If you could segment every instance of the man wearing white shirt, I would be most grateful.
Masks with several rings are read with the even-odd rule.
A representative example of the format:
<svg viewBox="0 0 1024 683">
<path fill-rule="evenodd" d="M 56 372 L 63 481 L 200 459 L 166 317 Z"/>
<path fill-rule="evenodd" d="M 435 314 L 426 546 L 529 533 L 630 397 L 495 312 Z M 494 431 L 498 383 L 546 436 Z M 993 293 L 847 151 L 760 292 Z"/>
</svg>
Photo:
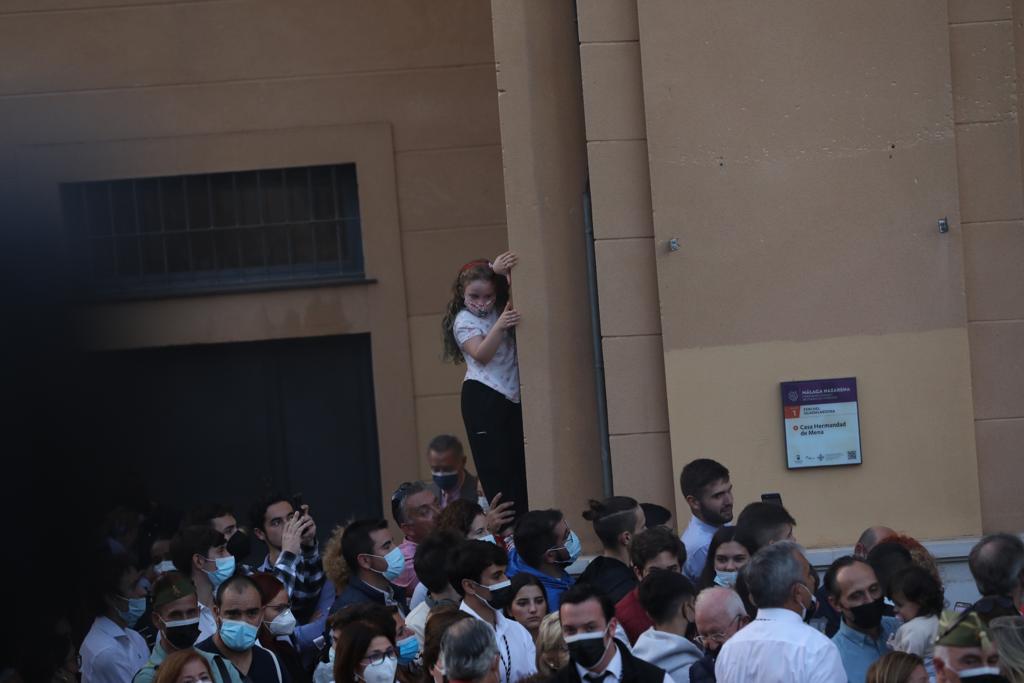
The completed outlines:
<svg viewBox="0 0 1024 683">
<path fill-rule="evenodd" d="M 714 460 L 701 458 L 688 463 L 680 473 L 680 485 L 681 491 L 690 509 L 692 517 L 688 526 L 681 537 L 687 553 L 687 558 L 683 572 L 695 585 L 699 580 L 707 558 L 707 551 L 712 537 L 717 530 L 732 520 L 734 499 L 728 469 Z"/>
<path fill-rule="evenodd" d="M 664 670 L 632 655 L 627 646 L 614 637 L 617 625 L 614 615 L 614 608 L 607 596 L 598 592 L 588 583 L 578 583 L 563 594 L 559 609 L 559 615 L 565 641 L 569 649 L 570 665 L 561 668 L 553 679 L 559 683 L 674 683 Z"/>
<path fill-rule="evenodd" d="M 82 683 L 123 683 L 131 680 L 136 671 L 146 664 L 149 654 L 145 639 L 132 628 L 145 611 L 146 605 L 143 589 L 139 585 L 139 573 L 126 555 L 117 555 L 103 559 L 97 597 L 97 615 L 80 648 L 82 663 Z"/>
<path fill-rule="evenodd" d="M 754 621 L 731 637 L 722 647 L 715 668 L 717 683 L 745 683 L 752 680 L 761 683 L 846 683 L 847 677 L 838 649 L 825 635 L 804 623 L 804 618 L 813 612 L 814 572 L 797 544 L 783 541 L 765 547 L 758 551 L 742 571 L 752 600 L 759 608 Z"/>
<path fill-rule="evenodd" d="M 505 551 L 497 545 L 485 541 L 468 540 L 459 544 L 452 552 L 448 571 L 450 584 L 463 597 L 459 610 L 487 623 L 494 628 L 499 656 L 499 683 L 513 683 L 536 673 L 536 650 L 532 637 L 522 625 L 505 617 L 501 611 L 512 599 L 510 583 L 505 572 L 508 561 Z"/>
</svg>

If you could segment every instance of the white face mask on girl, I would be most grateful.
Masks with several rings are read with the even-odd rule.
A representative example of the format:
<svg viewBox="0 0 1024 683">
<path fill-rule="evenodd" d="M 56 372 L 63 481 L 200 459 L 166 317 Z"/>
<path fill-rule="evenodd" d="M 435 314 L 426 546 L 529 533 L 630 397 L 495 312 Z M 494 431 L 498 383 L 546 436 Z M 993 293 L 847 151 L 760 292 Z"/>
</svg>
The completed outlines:
<svg viewBox="0 0 1024 683">
<path fill-rule="evenodd" d="M 368 664 L 360 677 L 357 673 L 357 679 L 369 683 L 393 683 L 395 679 L 398 664 L 397 657 L 384 657 L 380 662 Z"/>
</svg>

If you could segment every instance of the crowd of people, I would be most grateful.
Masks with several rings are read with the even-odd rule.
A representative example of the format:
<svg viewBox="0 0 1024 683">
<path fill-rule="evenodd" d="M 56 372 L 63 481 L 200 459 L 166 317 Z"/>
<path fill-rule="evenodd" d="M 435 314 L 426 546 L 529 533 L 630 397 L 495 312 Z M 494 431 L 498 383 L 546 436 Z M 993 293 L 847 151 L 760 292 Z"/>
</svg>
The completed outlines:
<svg viewBox="0 0 1024 683">
<path fill-rule="evenodd" d="M 427 455 L 433 482 L 405 482 L 390 497 L 391 519 L 359 519 L 335 528 L 321 548 L 310 506 L 287 496 L 269 496 L 253 504 L 246 529 L 234 510 L 218 504 L 199 506 L 161 528 L 122 508 L 109 515 L 83 634 L 77 633 L 72 615 L 57 623 L 47 661 L 32 662 L 39 677 L 8 669 L 9 680 L 162 683 L 326 683 L 330 681 L 372 683 L 598 683 L 608 677 L 621 683 L 786 682 L 869 683 L 1024 681 L 1024 543 L 1014 534 L 993 534 L 980 540 L 968 560 L 982 598 L 962 611 L 948 611 L 937 563 L 920 543 L 887 527 L 870 527 L 819 577 L 795 539 L 796 520 L 781 505 L 754 501 L 734 519 L 729 469 L 711 459 L 694 460 L 683 469 L 680 483 L 692 517 L 680 535 L 667 509 L 622 496 L 590 501 L 587 510 L 568 515 L 557 509 L 529 510 L 516 517 L 513 501 L 486 500 L 457 438 L 445 435 L 431 441 Z M 602 550 L 584 564 L 575 524 L 590 524 Z"/>
<path fill-rule="evenodd" d="M 796 521 L 780 502 L 750 502 L 735 517 L 731 472 L 713 459 L 694 459 L 680 473 L 680 488 L 691 515 L 685 530 L 674 529 L 670 510 L 623 495 L 591 501 L 585 511 L 529 508 L 514 331 L 520 320 L 509 289 L 516 256 L 508 251 L 491 261 L 472 261 L 459 270 L 442 326 L 447 358 L 468 364 L 462 399 L 463 416 L 479 478 L 468 472 L 465 447 L 454 435 L 438 435 L 426 448 L 432 482 L 404 482 L 390 497 L 390 518 L 355 519 L 333 528 L 322 548 L 313 511 L 299 497 L 275 494 L 254 502 L 247 515 L 215 501 L 178 515 L 160 507 L 145 512 L 120 506 L 110 512 L 97 539 L 98 556 L 66 575 L 89 587 L 84 605 L 67 604 L 43 626 L 19 630 L 14 665 L 0 671 L 0 683 L 27 681 L 102 683 L 572 683 L 749 683 L 892 683 L 1024 681 L 1024 543 L 1014 534 L 987 535 L 970 552 L 969 565 L 982 598 L 964 609 L 949 611 L 938 566 L 924 545 L 885 526 L 870 526 L 820 577 L 795 539 Z M 601 552 L 584 562 L 576 524 L 590 525 Z"/>
</svg>

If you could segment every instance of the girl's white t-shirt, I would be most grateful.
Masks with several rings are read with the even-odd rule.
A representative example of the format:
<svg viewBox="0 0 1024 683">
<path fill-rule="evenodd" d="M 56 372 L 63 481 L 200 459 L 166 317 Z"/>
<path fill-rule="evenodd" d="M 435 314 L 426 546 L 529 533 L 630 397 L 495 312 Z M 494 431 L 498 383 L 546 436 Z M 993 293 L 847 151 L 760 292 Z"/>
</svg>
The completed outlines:
<svg viewBox="0 0 1024 683">
<path fill-rule="evenodd" d="M 497 391 L 514 403 L 520 403 L 520 390 L 515 341 L 506 330 L 497 351 L 488 364 L 481 364 L 465 352 L 464 345 L 466 341 L 475 337 L 485 337 L 491 331 L 499 316 L 498 310 L 493 310 L 487 317 L 480 317 L 464 309 L 458 313 L 453 326 L 454 336 L 464 356 L 467 366 L 465 380 L 475 380 Z"/>
</svg>

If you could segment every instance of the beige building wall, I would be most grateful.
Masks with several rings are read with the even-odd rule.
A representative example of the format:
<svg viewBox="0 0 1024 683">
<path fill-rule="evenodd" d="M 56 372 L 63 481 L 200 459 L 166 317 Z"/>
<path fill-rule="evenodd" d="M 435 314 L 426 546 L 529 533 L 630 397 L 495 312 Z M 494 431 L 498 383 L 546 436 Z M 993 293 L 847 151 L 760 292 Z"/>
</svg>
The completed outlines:
<svg viewBox="0 0 1024 683">
<path fill-rule="evenodd" d="M 39 170 L 31 179 L 46 186 L 61 181 L 358 161 L 367 276 L 373 284 L 103 305 L 85 312 L 85 324 L 101 323 L 94 344 L 105 349 L 371 332 L 384 494 L 402 480 L 427 474 L 422 451 L 428 437 L 446 430 L 463 436 L 458 397 L 463 370 L 441 364 L 440 316 L 459 265 L 473 258 L 494 256 L 507 246 L 490 6 L 473 0 L 434 2 L 333 0 L 176 2 L 155 0 L 116 6 L 100 0 L 10 0 L 0 10 L 0 149 L 18 147 L 18 157 Z"/>
<path fill-rule="evenodd" d="M 675 513 L 674 482 L 668 426 L 650 187 L 636 0 L 580 0 L 577 5 L 590 186 L 592 201 L 602 338 L 608 403 L 610 441 L 615 493 L 666 506 Z"/>
<path fill-rule="evenodd" d="M 981 530 L 957 179 L 957 155 L 951 91 L 949 29 L 945 4 L 924 0 L 896 3 L 797 2 L 767 5 L 733 2 L 709 4 L 648 0 L 638 5 L 663 341 L 675 471 L 695 456 L 714 454 L 734 471 L 738 505 L 757 499 L 762 491 L 778 491 L 798 522 L 797 537 L 808 546 L 849 545 L 868 524 L 888 523 L 922 539 L 976 534 Z M 785 467 L 779 381 L 857 376 L 864 462 L 858 467 L 789 471 Z M 948 215 L 954 229 L 941 235 L 935 221 Z M 682 247 L 673 253 L 667 243 L 674 237 Z"/>
<path fill-rule="evenodd" d="M 1024 475 L 1024 461 L 1021 456 L 1024 439 L 1024 203 L 1022 197 L 1020 96 L 1024 61 L 1024 2 L 959 0 L 950 2 L 949 13 L 954 113 L 956 127 L 959 192 L 963 224 L 966 286 L 974 396 L 974 411 L 980 483 L 982 521 L 985 531 L 1021 531 L 1024 527 L 1024 512 L 1019 503 L 1019 493 L 1012 484 Z"/>
</svg>

